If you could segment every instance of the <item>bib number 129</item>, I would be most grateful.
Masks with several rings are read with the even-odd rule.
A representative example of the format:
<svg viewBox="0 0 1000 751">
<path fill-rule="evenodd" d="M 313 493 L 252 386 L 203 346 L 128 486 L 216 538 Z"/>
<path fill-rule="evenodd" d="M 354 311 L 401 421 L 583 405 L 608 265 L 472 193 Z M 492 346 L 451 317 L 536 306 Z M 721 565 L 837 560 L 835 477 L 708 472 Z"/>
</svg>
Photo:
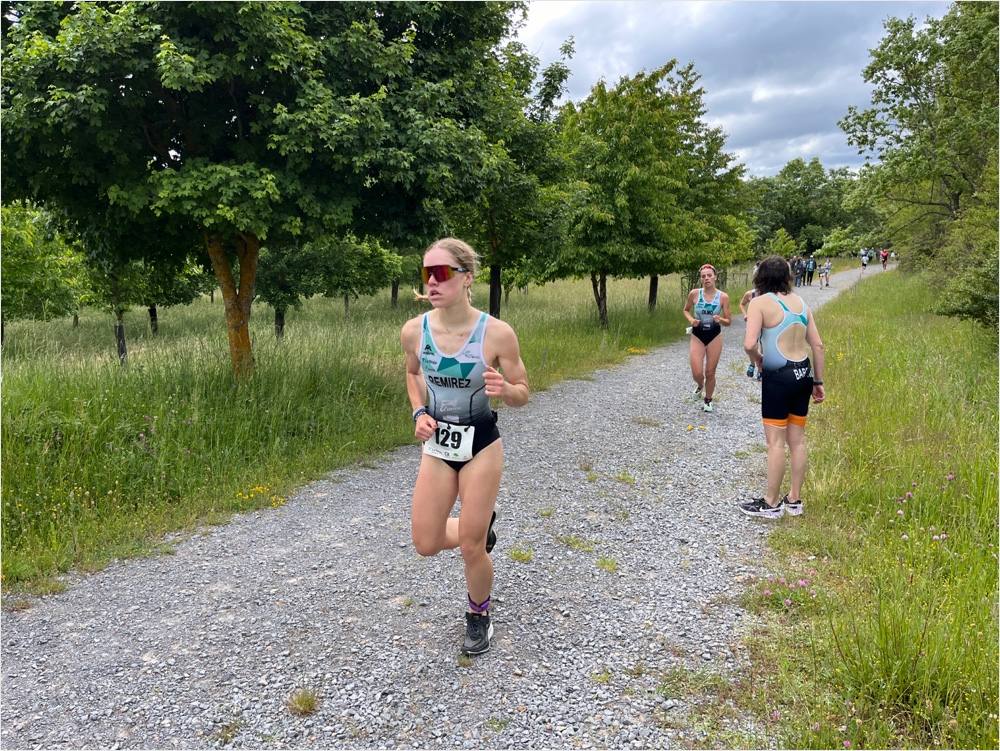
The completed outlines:
<svg viewBox="0 0 1000 751">
<path fill-rule="evenodd" d="M 425 442 L 423 452 L 442 459 L 453 461 L 469 461 L 472 457 L 472 448 L 475 428 L 471 426 L 457 425 L 439 421 L 434 435 Z"/>
</svg>

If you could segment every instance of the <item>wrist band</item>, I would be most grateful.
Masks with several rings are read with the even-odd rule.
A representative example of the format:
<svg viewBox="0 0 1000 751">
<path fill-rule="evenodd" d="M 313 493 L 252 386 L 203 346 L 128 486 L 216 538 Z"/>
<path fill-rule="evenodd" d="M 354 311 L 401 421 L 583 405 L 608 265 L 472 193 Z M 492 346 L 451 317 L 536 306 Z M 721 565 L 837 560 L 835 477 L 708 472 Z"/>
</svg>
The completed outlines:
<svg viewBox="0 0 1000 751">
<path fill-rule="evenodd" d="M 425 414 L 429 414 L 426 407 L 421 406 L 414 411 L 412 417 L 415 423 L 420 415 Z"/>
<path fill-rule="evenodd" d="M 813 383 L 814 386 L 819 385 L 823 385 L 823 381 L 821 380 L 815 380 L 814 378 Z"/>
</svg>

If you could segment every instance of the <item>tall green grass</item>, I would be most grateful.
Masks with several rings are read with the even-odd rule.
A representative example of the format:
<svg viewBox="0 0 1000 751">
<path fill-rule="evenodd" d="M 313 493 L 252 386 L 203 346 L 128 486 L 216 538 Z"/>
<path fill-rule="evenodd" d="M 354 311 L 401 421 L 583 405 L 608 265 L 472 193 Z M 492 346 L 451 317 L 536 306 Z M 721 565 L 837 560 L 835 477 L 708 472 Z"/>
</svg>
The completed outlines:
<svg viewBox="0 0 1000 751">
<path fill-rule="evenodd" d="M 144 310 L 135 310 L 125 318 L 130 355 L 128 368 L 118 366 L 110 317 L 87 311 L 76 329 L 68 321 L 8 323 L 3 353 L 2 434 L 2 568 L 4 585 L 44 584 L 45 578 L 73 567 L 92 570 L 113 558 L 153 551 L 165 532 L 221 521 L 234 511 L 281 504 L 294 487 L 339 467 L 413 440 L 399 340 L 401 323 L 425 309 L 405 299 L 393 310 L 386 294 L 352 302 L 348 316 L 340 300 L 315 299 L 289 314 L 284 341 L 274 340 L 272 311 L 264 305 L 255 306 L 251 328 L 257 367 L 251 380 L 236 387 L 231 376 L 221 302 L 202 300 L 188 306 L 160 310 L 160 334 L 150 336 Z M 646 308 L 646 284 L 640 280 L 609 283 L 610 329 L 601 331 L 588 282 L 563 282 L 512 294 L 502 313 L 518 332 L 531 384 L 535 390 L 622 360 L 632 353 L 682 336 L 684 324 L 677 279 L 661 283 L 659 308 L 651 315 Z"/>
<path fill-rule="evenodd" d="M 811 467 L 804 492 L 807 514 L 783 522 L 770 539 L 776 553 L 775 576 L 759 585 L 752 598 L 767 623 L 751 640 L 757 667 L 755 701 L 786 746 L 803 748 L 888 747 L 998 748 L 998 600 L 997 350 L 995 336 L 972 325 L 932 315 L 933 290 L 919 278 L 877 274 L 824 308 L 817 316 L 827 351 L 827 402 L 812 412 L 809 426 Z"/>
</svg>

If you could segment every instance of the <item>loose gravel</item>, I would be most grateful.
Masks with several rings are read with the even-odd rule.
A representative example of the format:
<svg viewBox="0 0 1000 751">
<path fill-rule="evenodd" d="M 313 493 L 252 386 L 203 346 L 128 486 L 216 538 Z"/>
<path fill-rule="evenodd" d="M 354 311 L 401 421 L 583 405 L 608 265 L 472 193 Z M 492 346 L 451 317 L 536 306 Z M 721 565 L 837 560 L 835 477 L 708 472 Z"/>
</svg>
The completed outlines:
<svg viewBox="0 0 1000 751">
<path fill-rule="evenodd" d="M 465 591 L 458 552 L 421 559 L 409 543 L 409 504 L 420 448 L 405 447 L 303 487 L 282 508 L 241 515 L 223 527 L 203 529 L 177 543 L 174 555 L 119 562 L 94 575 L 73 577 L 69 590 L 2 613 L 2 748 L 208 748 L 214 747 L 321 748 L 673 748 L 704 741 L 705 730 L 689 720 L 699 697 L 668 689 L 679 670 L 711 671 L 730 682 L 746 672 L 749 660 L 740 642 L 751 623 L 738 601 L 748 582 L 758 576 L 769 523 L 744 517 L 734 505 L 764 484 L 759 386 L 745 376 L 741 320 L 735 305 L 743 290 L 733 290 L 734 324 L 726 332 L 714 414 L 704 414 L 692 397 L 686 339 L 535 395 L 527 407 L 500 413 L 507 462 L 498 503 L 493 647 L 487 655 L 460 661 Z M 832 289 L 806 288 L 801 292 L 814 308 L 857 279 L 854 271 L 835 276 Z M 285 703 L 301 687 L 315 691 L 320 705 L 312 715 L 296 716 Z M 749 718 L 735 717 L 726 729 L 766 742 Z"/>
</svg>

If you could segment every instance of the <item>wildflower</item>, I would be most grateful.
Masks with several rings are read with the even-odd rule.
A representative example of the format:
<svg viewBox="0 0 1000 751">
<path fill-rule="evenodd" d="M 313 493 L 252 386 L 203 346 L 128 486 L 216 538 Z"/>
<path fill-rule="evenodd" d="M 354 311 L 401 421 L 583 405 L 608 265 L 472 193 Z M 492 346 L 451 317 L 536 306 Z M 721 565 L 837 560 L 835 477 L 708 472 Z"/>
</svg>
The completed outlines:
<svg viewBox="0 0 1000 751">
<path fill-rule="evenodd" d="M 810 729 L 814 732 L 819 732 L 821 728 L 821 726 L 819 722 L 817 722 L 812 724 Z"/>
<path fill-rule="evenodd" d="M 940 536 L 938 535 L 934 535 L 932 538 L 933 541 L 940 541 Z"/>
<path fill-rule="evenodd" d="M 788 598 L 785 598 L 783 602 L 786 607 L 791 607 L 792 604 L 792 600 Z"/>
<path fill-rule="evenodd" d="M 955 479 L 955 475 L 953 472 L 949 472 L 947 476 L 946 475 L 946 480 L 950 482 L 954 480 Z"/>
<path fill-rule="evenodd" d="M 775 709 L 776 710 L 773 710 L 770 716 L 772 720 L 772 721 L 776 721 L 780 719 L 780 714 L 779 710 Z"/>
<path fill-rule="evenodd" d="M 762 593 L 764 597 L 771 597 L 773 592 L 769 589 L 764 589 Z"/>
<path fill-rule="evenodd" d="M 908 490 L 905 494 L 905 498 L 908 500 L 913 498 L 913 493 L 909 491 Z"/>
<path fill-rule="evenodd" d="M 916 481 L 912 482 L 912 487 L 916 488 L 917 487 L 917 483 L 915 482 Z"/>
<path fill-rule="evenodd" d="M 847 749 L 851 748 L 851 741 L 847 740 L 844 740 L 843 743 L 844 748 Z"/>
<path fill-rule="evenodd" d="M 948 537 L 948 535 L 947 534 L 942 532 L 940 536 L 941 541 L 942 540 L 946 540 Z"/>
<path fill-rule="evenodd" d="M 897 511 L 897 515 L 899 516 L 903 516 L 904 515 L 904 511 L 902 509 L 898 509 Z"/>
<path fill-rule="evenodd" d="M 901 539 L 904 541 L 908 541 L 909 539 L 908 535 L 904 533 L 903 535 L 902 533 Z"/>
<path fill-rule="evenodd" d="M 805 579 L 799 579 L 798 582 L 798 586 L 803 588 L 808 586 L 809 582 Z"/>
</svg>

